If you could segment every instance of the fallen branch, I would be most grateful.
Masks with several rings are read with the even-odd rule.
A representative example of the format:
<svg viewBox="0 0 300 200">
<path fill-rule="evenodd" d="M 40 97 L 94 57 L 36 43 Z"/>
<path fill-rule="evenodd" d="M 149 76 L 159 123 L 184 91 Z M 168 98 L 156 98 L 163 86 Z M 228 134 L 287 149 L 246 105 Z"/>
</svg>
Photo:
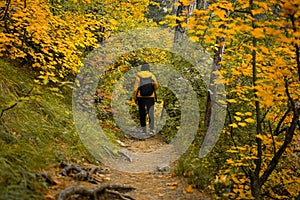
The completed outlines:
<svg viewBox="0 0 300 200">
<path fill-rule="evenodd" d="M 111 199 L 118 200 L 133 200 L 135 199 L 130 196 L 123 193 L 125 193 L 136 189 L 136 188 L 129 186 L 113 184 L 107 184 L 109 185 L 104 185 L 99 187 L 93 188 L 87 188 L 83 186 L 71 186 L 66 189 L 61 191 L 56 197 L 56 200 L 70 200 L 75 198 L 76 195 L 76 199 L 80 199 L 80 197 L 84 198 L 88 197 L 88 199 L 95 200 L 107 200 Z"/>
<path fill-rule="evenodd" d="M 19 98 L 9 106 L 5 108 L 1 109 L 0 116 L 0 118 L 2 118 L 5 111 L 9 110 L 13 108 L 20 102 L 24 101 L 24 98 L 28 97 L 32 91 L 34 89 L 32 88 L 27 92 L 29 93 L 27 93 L 23 96 Z M 17 93 L 18 95 L 18 92 Z"/>
<path fill-rule="evenodd" d="M 8 107 L 1 110 L 0 117 L 1 118 L 3 116 L 4 112 L 15 107 L 17 104 L 17 102 L 15 102 L 15 103 Z"/>
</svg>

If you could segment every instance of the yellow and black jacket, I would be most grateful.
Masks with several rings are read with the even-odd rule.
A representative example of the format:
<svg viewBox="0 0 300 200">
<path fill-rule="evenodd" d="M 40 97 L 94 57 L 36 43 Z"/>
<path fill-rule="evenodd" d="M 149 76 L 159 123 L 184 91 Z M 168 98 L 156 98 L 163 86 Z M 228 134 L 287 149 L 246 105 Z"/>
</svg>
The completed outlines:
<svg viewBox="0 0 300 200">
<path fill-rule="evenodd" d="M 134 91 L 133 98 L 135 102 L 137 99 L 137 98 L 141 97 L 139 90 L 138 90 L 140 82 L 140 77 L 143 78 L 150 78 L 150 77 L 152 78 L 154 90 L 156 90 L 158 88 L 158 84 L 156 79 L 154 75 L 149 71 L 141 71 L 137 73 L 137 75 L 134 86 Z M 143 98 L 155 98 L 155 93 L 151 94 L 153 95 L 147 96 L 143 96 Z"/>
</svg>

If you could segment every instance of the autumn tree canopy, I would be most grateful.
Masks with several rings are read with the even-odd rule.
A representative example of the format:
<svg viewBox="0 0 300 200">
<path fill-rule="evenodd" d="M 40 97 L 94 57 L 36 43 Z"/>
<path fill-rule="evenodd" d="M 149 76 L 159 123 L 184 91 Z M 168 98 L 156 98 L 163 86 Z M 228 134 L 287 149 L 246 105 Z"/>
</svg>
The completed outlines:
<svg viewBox="0 0 300 200">
<path fill-rule="evenodd" d="M 214 60 L 219 67 L 211 70 L 219 70 L 222 75 L 222 82 L 227 86 L 228 116 L 228 123 L 224 130 L 225 136 L 230 138 L 232 147 L 226 151 L 232 154 L 217 176 L 218 181 L 225 185 L 229 182 L 233 187 L 229 193 L 220 195 L 235 199 L 264 198 L 289 199 L 299 197 L 299 157 L 297 157 L 299 150 L 299 93 L 300 85 L 299 18 L 299 1 L 232 1 L 221 1 L 209 2 L 205 6 L 202 2 L 178 1 L 183 5 L 191 7 L 196 3 L 198 8 L 194 10 L 192 14 L 176 17 L 184 28 L 186 32 L 191 34 L 191 40 L 201 43 L 215 56 L 220 57 Z M 213 82 L 215 86 L 221 83 Z M 175 18 L 172 15 L 169 19 Z M 220 48 L 225 50 L 220 52 Z"/>
<path fill-rule="evenodd" d="M 57 82 L 67 78 L 71 75 L 75 75 L 80 67 L 85 54 L 98 45 L 102 40 L 119 31 L 147 25 L 149 20 L 145 19 L 145 14 L 149 1 L 116 2 L 106 1 L 51 1 L 41 0 L 37 1 L 29 0 L 8 0 L 6 1 L 1 1 L 0 6 L 3 12 L 1 12 L 0 33 L 1 46 L 0 52 L 2 57 L 7 57 L 14 60 L 17 60 L 24 64 L 29 65 L 37 69 L 40 73 L 40 77 L 46 84 L 48 81 Z"/>
</svg>

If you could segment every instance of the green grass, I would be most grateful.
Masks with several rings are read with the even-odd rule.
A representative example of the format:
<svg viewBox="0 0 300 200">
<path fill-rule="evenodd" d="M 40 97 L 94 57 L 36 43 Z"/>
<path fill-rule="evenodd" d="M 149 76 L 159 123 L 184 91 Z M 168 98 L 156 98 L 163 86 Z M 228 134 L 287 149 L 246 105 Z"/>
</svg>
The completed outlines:
<svg viewBox="0 0 300 200">
<path fill-rule="evenodd" d="M 0 59 L 0 113 L 4 110 L 0 119 L 0 199 L 43 199 L 42 195 L 46 188 L 46 184 L 35 175 L 48 166 L 63 160 L 65 161 L 79 163 L 88 160 L 94 162 L 93 158 L 89 155 L 79 138 L 73 122 L 71 107 L 71 88 L 60 88 L 59 92 L 53 92 L 53 88 L 39 85 L 35 83 L 32 74 L 25 69 L 8 63 L 9 62 Z M 10 108 L 13 104 L 14 107 Z"/>
</svg>

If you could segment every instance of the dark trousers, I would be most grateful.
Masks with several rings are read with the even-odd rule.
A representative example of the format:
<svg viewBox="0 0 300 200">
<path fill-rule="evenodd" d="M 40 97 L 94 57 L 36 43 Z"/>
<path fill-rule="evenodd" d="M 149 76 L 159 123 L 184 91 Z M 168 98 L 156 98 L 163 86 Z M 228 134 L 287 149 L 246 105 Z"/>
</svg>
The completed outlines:
<svg viewBox="0 0 300 200">
<path fill-rule="evenodd" d="M 138 103 L 140 119 L 140 124 L 143 130 L 143 132 L 146 132 L 146 119 L 147 113 L 149 117 L 150 131 L 153 131 L 154 127 L 154 98 L 138 98 Z"/>
</svg>

